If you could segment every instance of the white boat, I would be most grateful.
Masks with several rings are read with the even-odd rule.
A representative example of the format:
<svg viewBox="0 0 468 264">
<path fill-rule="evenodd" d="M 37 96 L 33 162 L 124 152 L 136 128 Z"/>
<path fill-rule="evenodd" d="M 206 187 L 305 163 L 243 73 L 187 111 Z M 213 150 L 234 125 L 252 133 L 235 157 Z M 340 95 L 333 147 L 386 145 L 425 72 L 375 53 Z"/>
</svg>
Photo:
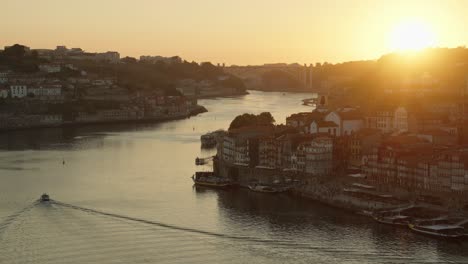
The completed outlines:
<svg viewBox="0 0 468 264">
<path fill-rule="evenodd" d="M 454 225 L 418 225 L 408 224 L 409 228 L 413 231 L 422 234 L 439 238 L 450 239 L 459 239 L 464 237 L 464 228 L 460 226 Z"/>
</svg>

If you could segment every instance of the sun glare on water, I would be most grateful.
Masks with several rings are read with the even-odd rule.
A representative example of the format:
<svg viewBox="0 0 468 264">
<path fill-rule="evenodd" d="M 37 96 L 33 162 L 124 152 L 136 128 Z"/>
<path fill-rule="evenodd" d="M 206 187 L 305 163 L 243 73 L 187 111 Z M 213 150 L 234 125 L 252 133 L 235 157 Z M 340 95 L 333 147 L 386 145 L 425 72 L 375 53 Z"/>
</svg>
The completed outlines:
<svg viewBox="0 0 468 264">
<path fill-rule="evenodd" d="M 391 49 L 397 51 L 413 51 L 420 50 L 425 48 L 435 46 L 435 36 L 429 27 L 425 24 L 421 22 L 413 21 L 408 21 L 410 22 L 405 22 L 398 25 L 394 28 L 391 34 Z"/>
</svg>

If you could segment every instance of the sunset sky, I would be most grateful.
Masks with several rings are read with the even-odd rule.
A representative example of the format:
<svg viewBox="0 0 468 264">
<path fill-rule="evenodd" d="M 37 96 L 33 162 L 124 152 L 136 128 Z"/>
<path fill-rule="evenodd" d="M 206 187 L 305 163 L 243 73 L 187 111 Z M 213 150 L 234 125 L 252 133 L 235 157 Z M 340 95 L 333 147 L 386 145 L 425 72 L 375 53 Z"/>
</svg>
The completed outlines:
<svg viewBox="0 0 468 264">
<path fill-rule="evenodd" d="M 33 48 L 53 48 L 57 45 L 65 45 L 69 47 L 80 47 L 88 51 L 118 50 L 123 56 L 158 55 L 167 56 L 178 55 L 188 60 L 244 65 L 283 62 L 313 63 L 326 61 L 331 62 L 377 58 L 381 55 L 396 49 L 417 48 L 425 46 L 456 47 L 466 45 L 468 41 L 468 1 L 458 0 L 389 1 L 385 0 L 267 0 L 115 0 L 0 0 L 0 45 L 24 44 Z M 418 38 L 413 41 L 406 38 Z"/>
</svg>

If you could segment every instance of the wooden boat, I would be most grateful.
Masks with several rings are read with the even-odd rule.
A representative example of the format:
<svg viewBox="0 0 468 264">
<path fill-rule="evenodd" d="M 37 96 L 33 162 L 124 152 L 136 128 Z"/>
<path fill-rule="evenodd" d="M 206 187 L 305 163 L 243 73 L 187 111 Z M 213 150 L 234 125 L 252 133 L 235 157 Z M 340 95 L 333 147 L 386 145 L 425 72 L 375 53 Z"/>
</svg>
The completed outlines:
<svg viewBox="0 0 468 264">
<path fill-rule="evenodd" d="M 464 228 L 460 226 L 454 225 L 418 225 L 408 224 L 409 228 L 413 231 L 421 234 L 438 238 L 449 239 L 460 239 L 464 237 Z"/>
<path fill-rule="evenodd" d="M 272 193 L 276 193 L 285 192 L 289 190 L 290 189 L 289 187 L 281 186 L 262 185 L 258 184 L 254 184 L 252 185 L 248 185 L 248 188 L 253 191 L 255 192 Z"/>
<path fill-rule="evenodd" d="M 195 160 L 195 165 L 202 165 L 206 164 L 206 163 L 205 159 L 202 158 L 198 158 L 198 156 Z"/>
<path fill-rule="evenodd" d="M 195 185 L 200 186 L 219 188 L 227 188 L 232 186 L 232 181 L 226 178 L 217 177 L 213 172 L 196 172 L 196 174 L 192 176 L 193 182 L 194 180 Z"/>
</svg>

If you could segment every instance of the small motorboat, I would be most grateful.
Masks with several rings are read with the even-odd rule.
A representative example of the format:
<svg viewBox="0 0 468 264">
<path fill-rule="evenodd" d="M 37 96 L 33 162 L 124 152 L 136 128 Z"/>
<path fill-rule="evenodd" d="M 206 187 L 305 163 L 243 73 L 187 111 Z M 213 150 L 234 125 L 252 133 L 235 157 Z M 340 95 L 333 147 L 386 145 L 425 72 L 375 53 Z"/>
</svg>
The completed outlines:
<svg viewBox="0 0 468 264">
<path fill-rule="evenodd" d="M 48 194 L 45 193 L 41 195 L 40 200 L 42 202 L 46 202 L 50 201 L 50 198 Z"/>
<path fill-rule="evenodd" d="M 248 188 L 252 191 L 256 192 L 271 193 L 276 193 L 285 192 L 289 190 L 291 188 L 280 186 L 274 186 L 266 185 L 254 184 L 252 185 L 248 185 Z"/>
<path fill-rule="evenodd" d="M 193 180 L 196 186 L 201 186 L 219 188 L 228 188 L 232 186 L 232 181 L 226 178 L 219 177 L 217 176 L 212 172 L 196 172 L 192 177 Z"/>
</svg>

